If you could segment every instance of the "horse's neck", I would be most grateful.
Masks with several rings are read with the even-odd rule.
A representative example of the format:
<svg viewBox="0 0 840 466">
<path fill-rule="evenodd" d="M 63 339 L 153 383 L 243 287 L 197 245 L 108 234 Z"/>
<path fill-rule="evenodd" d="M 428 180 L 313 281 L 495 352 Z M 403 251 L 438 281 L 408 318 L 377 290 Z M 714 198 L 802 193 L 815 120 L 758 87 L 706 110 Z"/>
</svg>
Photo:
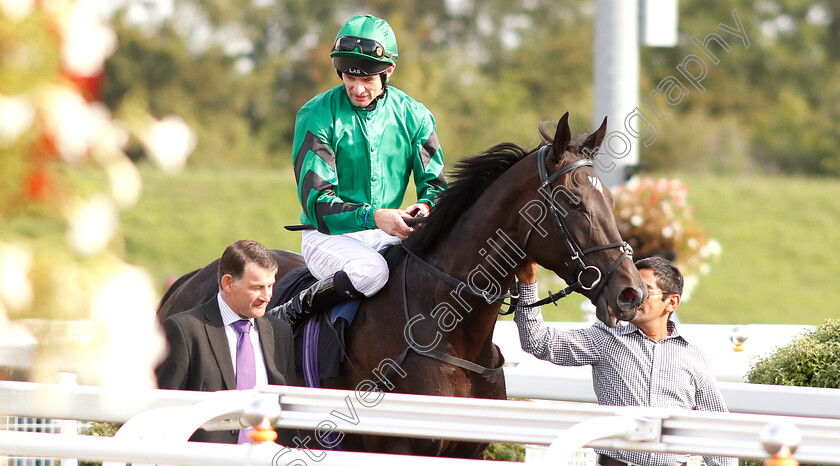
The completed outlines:
<svg viewBox="0 0 840 466">
<path fill-rule="evenodd" d="M 493 277 L 497 279 L 505 279 L 525 255 L 516 243 L 518 234 L 520 199 L 524 190 L 521 182 L 511 183 L 510 178 L 519 178 L 523 176 L 518 166 L 514 166 L 488 187 L 472 206 L 465 211 L 445 234 L 441 235 L 431 255 L 439 264 L 444 264 L 453 272 L 462 274 L 483 267 L 493 271 Z M 498 267 L 494 262 L 500 262 Z"/>
<path fill-rule="evenodd" d="M 497 183 L 485 191 L 476 203 L 465 212 L 446 234 L 442 235 L 437 242 L 437 247 L 427 256 L 427 260 L 445 272 L 475 288 L 488 290 L 489 294 L 503 294 L 508 291 L 513 279 L 513 269 L 525 258 L 525 253 L 517 244 L 518 209 L 510 207 L 510 200 L 517 197 L 518 189 L 510 187 L 510 183 Z M 478 326 L 492 333 L 500 303 L 488 303 L 486 299 L 462 290 L 458 294 L 471 311 L 464 318 L 474 321 L 469 325 Z"/>
</svg>

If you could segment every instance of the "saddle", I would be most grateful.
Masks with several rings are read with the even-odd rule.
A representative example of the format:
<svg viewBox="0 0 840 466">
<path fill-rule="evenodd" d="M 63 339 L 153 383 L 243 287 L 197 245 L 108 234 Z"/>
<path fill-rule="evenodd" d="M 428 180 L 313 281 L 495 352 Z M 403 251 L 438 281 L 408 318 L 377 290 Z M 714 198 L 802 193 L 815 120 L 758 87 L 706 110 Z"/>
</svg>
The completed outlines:
<svg viewBox="0 0 840 466">
<path fill-rule="evenodd" d="M 332 310 L 314 316 L 299 327 L 294 336 L 296 376 L 304 379 L 307 387 L 321 387 L 320 379 L 340 376 L 340 366 L 346 355 L 344 349 L 344 336 L 346 329 L 350 327 L 363 299 L 358 299 L 336 305 Z M 288 273 L 274 284 L 272 299 L 266 309 L 271 309 L 287 302 L 317 281 L 307 267 L 300 267 Z M 386 258 L 390 271 L 406 257 L 401 244 L 379 252 Z"/>
</svg>

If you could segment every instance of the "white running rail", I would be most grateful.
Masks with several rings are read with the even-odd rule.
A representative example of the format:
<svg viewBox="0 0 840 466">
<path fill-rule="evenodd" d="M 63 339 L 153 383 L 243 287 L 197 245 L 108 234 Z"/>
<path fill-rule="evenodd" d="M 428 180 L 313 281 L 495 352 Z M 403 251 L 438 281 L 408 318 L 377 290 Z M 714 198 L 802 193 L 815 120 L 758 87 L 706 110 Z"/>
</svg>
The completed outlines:
<svg viewBox="0 0 840 466">
<path fill-rule="evenodd" d="M 617 407 L 547 401 L 521 401 L 436 397 L 389 393 L 378 399 L 376 393 L 275 386 L 244 392 L 196 392 L 157 390 L 115 391 L 95 387 L 46 385 L 18 382 L 0 382 L 0 412 L 23 416 L 125 422 L 131 420 L 129 431 L 112 439 L 72 439 L 79 449 L 83 444 L 114 453 L 132 445 L 121 458 L 101 456 L 96 458 L 139 463 L 147 460 L 127 456 L 128 452 L 144 450 L 150 455 L 159 442 L 167 442 L 170 455 L 177 451 L 189 456 L 194 446 L 174 439 L 183 437 L 184 426 L 174 421 L 187 405 L 202 405 L 204 420 L 194 417 L 194 421 L 209 429 L 233 429 L 243 425 L 241 419 L 255 401 L 278 400 L 282 411 L 275 426 L 289 428 L 333 430 L 337 433 L 360 433 L 429 438 L 447 438 L 469 441 L 559 445 L 567 435 L 582 445 L 567 445 L 567 450 L 583 446 L 630 450 L 760 458 L 767 457 L 759 441 L 759 434 L 767 425 L 781 421 L 793 424 L 800 430 L 802 439 L 794 457 L 803 463 L 840 464 L 840 420 L 733 413 L 715 413 L 668 409 Z M 611 416 L 618 416 L 625 427 L 619 432 L 607 432 L 618 437 L 601 438 L 603 430 L 594 429 L 583 435 L 570 435 L 569 429 Z M 48 448 L 43 442 L 39 451 L 25 450 L 19 436 L 36 434 L 0 432 L 0 448 L 4 453 L 45 454 Z M 55 456 L 88 458 L 92 451 L 51 451 Z M 165 440 L 169 425 L 180 432 Z M 342 464 L 370 464 L 365 459 Z M 242 446 L 226 446 L 234 449 L 242 457 Z M 52 448 L 62 444 L 51 439 Z M 195 464 L 178 460 L 178 464 Z"/>
</svg>

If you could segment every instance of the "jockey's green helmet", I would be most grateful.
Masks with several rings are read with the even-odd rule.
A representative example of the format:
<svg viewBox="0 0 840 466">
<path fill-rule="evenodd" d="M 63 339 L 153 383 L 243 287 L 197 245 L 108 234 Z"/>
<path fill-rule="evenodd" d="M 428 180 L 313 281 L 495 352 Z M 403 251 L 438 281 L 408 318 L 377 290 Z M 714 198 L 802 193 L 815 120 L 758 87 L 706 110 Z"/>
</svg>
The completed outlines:
<svg viewBox="0 0 840 466">
<path fill-rule="evenodd" d="M 385 20 L 369 15 L 351 17 L 338 32 L 330 55 L 334 66 L 339 73 L 345 73 L 356 76 L 369 76 L 381 74 L 394 64 L 398 57 L 397 43 L 392 28 Z"/>
</svg>

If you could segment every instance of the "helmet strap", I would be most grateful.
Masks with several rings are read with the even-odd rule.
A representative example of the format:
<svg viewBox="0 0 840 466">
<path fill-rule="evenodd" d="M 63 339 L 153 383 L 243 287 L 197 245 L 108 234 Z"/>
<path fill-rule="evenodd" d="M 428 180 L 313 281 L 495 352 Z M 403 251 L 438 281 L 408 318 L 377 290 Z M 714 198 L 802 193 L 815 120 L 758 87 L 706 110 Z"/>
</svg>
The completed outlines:
<svg viewBox="0 0 840 466">
<path fill-rule="evenodd" d="M 366 110 L 370 111 L 374 110 L 377 106 L 379 101 L 384 98 L 387 92 L 387 90 L 385 86 L 383 86 L 383 89 L 381 93 L 375 98 L 372 101 L 365 109 Z"/>
</svg>

